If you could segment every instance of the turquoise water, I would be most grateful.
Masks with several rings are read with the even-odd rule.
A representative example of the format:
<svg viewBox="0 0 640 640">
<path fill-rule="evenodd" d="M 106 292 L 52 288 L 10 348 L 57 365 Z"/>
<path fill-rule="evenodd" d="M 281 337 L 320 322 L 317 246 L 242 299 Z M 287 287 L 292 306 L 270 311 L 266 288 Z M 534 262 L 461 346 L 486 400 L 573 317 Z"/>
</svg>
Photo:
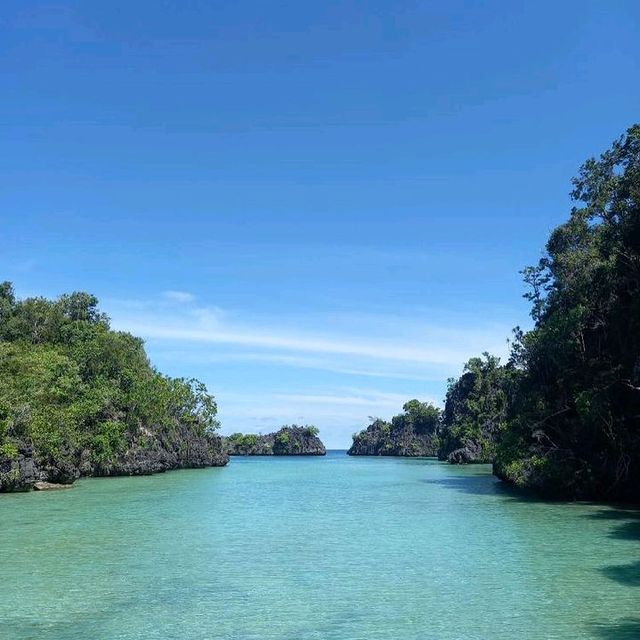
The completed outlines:
<svg viewBox="0 0 640 640">
<path fill-rule="evenodd" d="M 527 501 L 506 492 L 485 467 L 454 467 L 428 460 L 353 458 L 332 451 L 326 458 L 234 458 L 228 468 L 174 472 L 150 477 L 81 480 L 70 491 L 0 496 L 0 638 L 8 640 L 127 640 L 138 639 L 321 640 L 623 639 L 640 638 L 640 514 L 612 507 Z"/>
</svg>

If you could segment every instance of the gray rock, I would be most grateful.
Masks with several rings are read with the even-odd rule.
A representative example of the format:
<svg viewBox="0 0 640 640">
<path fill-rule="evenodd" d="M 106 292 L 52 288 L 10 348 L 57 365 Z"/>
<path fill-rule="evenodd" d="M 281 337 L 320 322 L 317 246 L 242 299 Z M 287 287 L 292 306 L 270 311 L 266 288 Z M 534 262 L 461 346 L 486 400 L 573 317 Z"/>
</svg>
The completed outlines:
<svg viewBox="0 0 640 640">
<path fill-rule="evenodd" d="M 467 441 L 464 447 L 453 450 L 447 457 L 447 461 L 452 464 L 464 464 L 484 462 L 482 452 L 482 448 L 478 443 L 471 441 Z"/>
<path fill-rule="evenodd" d="M 33 488 L 59 488 L 70 485 L 81 476 L 146 475 L 181 468 L 201 468 L 211 466 L 223 466 L 228 463 L 229 457 L 222 440 L 219 436 L 207 434 L 197 435 L 193 428 L 178 424 L 172 430 L 143 428 L 134 436 L 130 435 L 126 448 L 112 459 L 101 463 L 94 460 L 89 449 L 79 451 L 63 450 L 56 458 L 39 459 L 28 446 L 20 446 L 16 458 L 0 458 L 0 492 L 27 491 Z"/>
<path fill-rule="evenodd" d="M 71 488 L 72 486 L 71 484 L 49 483 L 51 482 L 38 481 L 33 484 L 33 489 L 38 491 L 42 491 L 59 490 Z"/>
<path fill-rule="evenodd" d="M 347 454 L 354 456 L 390 456 L 413 457 L 434 457 L 437 453 L 437 440 L 434 432 L 424 433 L 417 433 L 412 427 L 405 425 L 396 426 L 380 419 L 376 420 L 364 430 L 354 435 L 353 443 Z"/>
<path fill-rule="evenodd" d="M 0 457 L 0 491 L 4 492 L 13 491 L 26 491 L 30 490 L 34 483 L 39 480 L 39 471 L 33 458 L 33 454 L 31 449 L 27 447 L 19 448 L 18 456 L 13 459 Z"/>
<path fill-rule="evenodd" d="M 229 455 L 236 456 L 244 455 L 257 456 L 317 456 L 326 454 L 326 447 L 310 427 L 303 427 L 294 425 L 281 428 L 275 432 L 264 435 L 242 435 L 238 434 L 234 437 L 225 437 L 225 445 Z"/>
</svg>

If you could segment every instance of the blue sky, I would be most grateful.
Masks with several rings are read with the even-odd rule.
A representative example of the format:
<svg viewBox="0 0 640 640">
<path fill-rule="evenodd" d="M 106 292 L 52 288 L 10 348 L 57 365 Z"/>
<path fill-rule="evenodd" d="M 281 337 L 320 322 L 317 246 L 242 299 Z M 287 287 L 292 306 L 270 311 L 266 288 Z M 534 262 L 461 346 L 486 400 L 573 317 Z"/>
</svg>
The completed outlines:
<svg viewBox="0 0 640 640">
<path fill-rule="evenodd" d="M 268 431 L 284 422 L 316 423 L 329 447 L 347 447 L 352 432 L 366 425 L 367 415 L 390 417 L 410 397 L 441 402 L 448 376 L 459 374 L 464 360 L 487 349 L 505 356 L 511 327 L 529 323 L 519 270 L 537 260 L 550 230 L 568 216 L 570 179 L 584 159 L 602 150 L 640 116 L 640 5 L 636 2 L 145 2 L 8 2 L 0 15 L 0 135 L 0 278 L 12 280 L 21 296 L 86 290 L 97 294 L 115 326 L 145 336 L 152 361 L 169 374 L 201 377 L 217 397 L 224 431 Z"/>
</svg>

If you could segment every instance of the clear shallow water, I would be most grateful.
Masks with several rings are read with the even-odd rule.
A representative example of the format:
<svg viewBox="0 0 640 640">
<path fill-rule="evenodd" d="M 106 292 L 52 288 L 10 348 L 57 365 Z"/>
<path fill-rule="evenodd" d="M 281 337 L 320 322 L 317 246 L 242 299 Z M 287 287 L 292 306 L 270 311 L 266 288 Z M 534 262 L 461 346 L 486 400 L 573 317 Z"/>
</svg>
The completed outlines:
<svg viewBox="0 0 640 640">
<path fill-rule="evenodd" d="M 640 513 L 605 506 L 551 504 L 520 499 L 505 491 L 485 467 L 454 467 L 428 460 L 353 458 L 332 451 L 326 458 L 234 458 L 228 468 L 176 472 L 143 478 L 87 479 L 65 492 L 0 495 L 0 637 L 4 640 L 101 640 L 166 639 L 197 640 L 363 640 L 640 639 Z"/>
</svg>

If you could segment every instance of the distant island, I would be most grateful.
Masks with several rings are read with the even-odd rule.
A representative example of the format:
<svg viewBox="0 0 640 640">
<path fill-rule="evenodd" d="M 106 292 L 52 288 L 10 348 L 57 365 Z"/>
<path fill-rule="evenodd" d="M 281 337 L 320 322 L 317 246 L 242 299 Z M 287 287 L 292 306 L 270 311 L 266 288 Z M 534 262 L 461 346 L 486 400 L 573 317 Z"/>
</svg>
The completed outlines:
<svg viewBox="0 0 640 640">
<path fill-rule="evenodd" d="M 417 457 L 422 456 L 436 456 L 438 451 L 439 443 L 437 436 L 440 418 L 440 410 L 429 403 L 420 402 L 412 399 L 403 406 L 404 413 L 394 416 L 390 422 L 375 418 L 365 430 L 353 435 L 353 443 L 347 453 L 350 455 L 405 456 Z"/>
<path fill-rule="evenodd" d="M 489 463 L 494 461 L 499 434 L 506 418 L 507 398 L 503 388 L 505 372 L 498 358 L 485 353 L 483 357 L 473 358 L 466 363 L 461 377 L 456 380 L 450 380 L 443 411 L 432 404 L 414 399 L 404 404 L 402 413 L 395 416 L 388 422 L 376 417 L 367 428 L 353 435 L 353 444 L 348 451 L 349 455 L 405 456 L 437 457 L 452 464 Z"/>
<path fill-rule="evenodd" d="M 108 317 L 99 311 L 97 298 L 79 291 L 51 301 L 40 297 L 17 301 L 11 283 L 5 282 L 0 285 L 0 491 L 18 491 L 69 485 L 82 476 L 139 475 L 175 469 L 225 465 L 229 459 L 217 430 L 216 403 L 203 384 L 194 379 L 172 378 L 163 375 L 150 365 L 141 340 L 127 333 L 110 330 Z"/>
<path fill-rule="evenodd" d="M 314 426 L 308 425 L 302 426 L 292 425 L 282 427 L 277 431 L 265 435 L 236 433 L 224 438 L 225 450 L 232 456 L 321 456 L 326 454 L 326 448 L 318 436 L 319 430 Z"/>
</svg>

